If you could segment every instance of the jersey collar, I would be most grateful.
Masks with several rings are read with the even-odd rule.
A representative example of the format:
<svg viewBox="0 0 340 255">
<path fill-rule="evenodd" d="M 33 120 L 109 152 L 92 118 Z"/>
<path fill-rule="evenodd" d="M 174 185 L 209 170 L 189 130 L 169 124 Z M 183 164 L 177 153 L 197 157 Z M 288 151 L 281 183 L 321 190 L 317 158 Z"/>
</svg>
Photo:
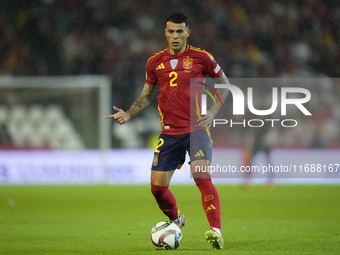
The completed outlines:
<svg viewBox="0 0 340 255">
<path fill-rule="evenodd" d="M 190 46 L 188 43 L 186 46 L 186 50 L 182 53 L 187 52 L 188 52 L 188 51 L 190 47 Z M 170 51 L 169 47 L 167 47 L 166 50 L 169 54 L 171 54 Z M 180 54 L 182 54 L 181 52 Z M 176 55 L 178 55 L 177 53 Z"/>
</svg>

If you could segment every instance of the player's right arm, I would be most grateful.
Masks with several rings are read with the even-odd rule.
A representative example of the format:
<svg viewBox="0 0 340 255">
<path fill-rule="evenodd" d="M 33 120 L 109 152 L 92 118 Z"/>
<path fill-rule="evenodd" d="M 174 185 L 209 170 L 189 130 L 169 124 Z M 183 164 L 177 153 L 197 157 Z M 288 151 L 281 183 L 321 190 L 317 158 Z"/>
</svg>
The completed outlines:
<svg viewBox="0 0 340 255">
<path fill-rule="evenodd" d="M 145 83 L 143 90 L 141 94 L 132 105 L 129 110 L 125 112 L 125 111 L 114 106 L 113 105 L 113 109 L 117 111 L 115 114 L 111 115 L 105 117 L 105 119 L 113 118 L 120 124 L 124 124 L 142 112 L 151 104 L 154 94 L 155 94 L 156 86 Z"/>
</svg>

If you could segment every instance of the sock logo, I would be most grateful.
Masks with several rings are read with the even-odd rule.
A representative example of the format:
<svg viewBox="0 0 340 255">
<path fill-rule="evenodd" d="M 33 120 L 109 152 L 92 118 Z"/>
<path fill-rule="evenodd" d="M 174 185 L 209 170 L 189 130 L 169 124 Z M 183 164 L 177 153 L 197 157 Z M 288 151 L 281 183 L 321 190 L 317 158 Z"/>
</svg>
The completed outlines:
<svg viewBox="0 0 340 255">
<path fill-rule="evenodd" d="M 205 202 L 212 200 L 214 198 L 213 195 L 207 195 L 204 197 L 204 201 L 207 201 Z"/>
<path fill-rule="evenodd" d="M 212 204 L 211 204 L 207 207 L 206 212 L 212 210 L 216 210 L 216 207 Z"/>
</svg>

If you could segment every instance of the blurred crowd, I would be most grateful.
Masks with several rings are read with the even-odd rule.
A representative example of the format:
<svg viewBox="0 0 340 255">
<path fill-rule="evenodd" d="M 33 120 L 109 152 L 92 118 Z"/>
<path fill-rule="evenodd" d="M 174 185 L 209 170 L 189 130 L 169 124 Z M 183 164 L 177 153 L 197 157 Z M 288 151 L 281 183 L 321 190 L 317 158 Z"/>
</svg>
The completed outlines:
<svg viewBox="0 0 340 255">
<path fill-rule="evenodd" d="M 340 2 L 336 0 L 323 1 L 319 0 L 260 0 L 256 1 L 236 0 L 185 1 L 175 0 L 39 0 L 27 1 L 23 0 L 0 0 L 0 75 L 66 75 L 99 74 L 109 75 L 112 80 L 113 104 L 126 110 L 139 94 L 144 83 L 146 63 L 149 57 L 167 46 L 164 34 L 165 18 L 174 12 L 184 12 L 189 18 L 189 24 L 192 33 L 188 43 L 208 51 L 214 56 L 228 77 L 340 77 Z M 339 88 L 334 91 L 340 94 Z"/>
</svg>

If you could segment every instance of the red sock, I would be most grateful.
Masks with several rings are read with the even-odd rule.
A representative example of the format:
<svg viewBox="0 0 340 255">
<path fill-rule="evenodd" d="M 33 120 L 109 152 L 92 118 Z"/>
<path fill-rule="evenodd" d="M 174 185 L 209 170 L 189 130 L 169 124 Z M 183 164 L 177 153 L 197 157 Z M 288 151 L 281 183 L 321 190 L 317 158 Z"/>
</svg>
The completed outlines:
<svg viewBox="0 0 340 255">
<path fill-rule="evenodd" d="M 221 229 L 221 222 L 220 205 L 219 196 L 217 191 L 211 180 L 210 174 L 206 173 L 207 175 L 203 177 L 202 176 L 196 177 L 198 176 L 194 177 L 195 182 L 201 193 L 202 204 L 206 214 L 210 227 L 214 227 L 220 229 Z"/>
<path fill-rule="evenodd" d="M 168 216 L 170 221 L 176 220 L 178 217 L 178 209 L 176 204 L 176 200 L 174 196 L 170 190 L 167 188 L 170 186 L 159 186 L 152 184 L 151 185 L 151 191 L 155 198 L 157 203 L 158 203 L 159 207 L 166 216 Z"/>
</svg>

